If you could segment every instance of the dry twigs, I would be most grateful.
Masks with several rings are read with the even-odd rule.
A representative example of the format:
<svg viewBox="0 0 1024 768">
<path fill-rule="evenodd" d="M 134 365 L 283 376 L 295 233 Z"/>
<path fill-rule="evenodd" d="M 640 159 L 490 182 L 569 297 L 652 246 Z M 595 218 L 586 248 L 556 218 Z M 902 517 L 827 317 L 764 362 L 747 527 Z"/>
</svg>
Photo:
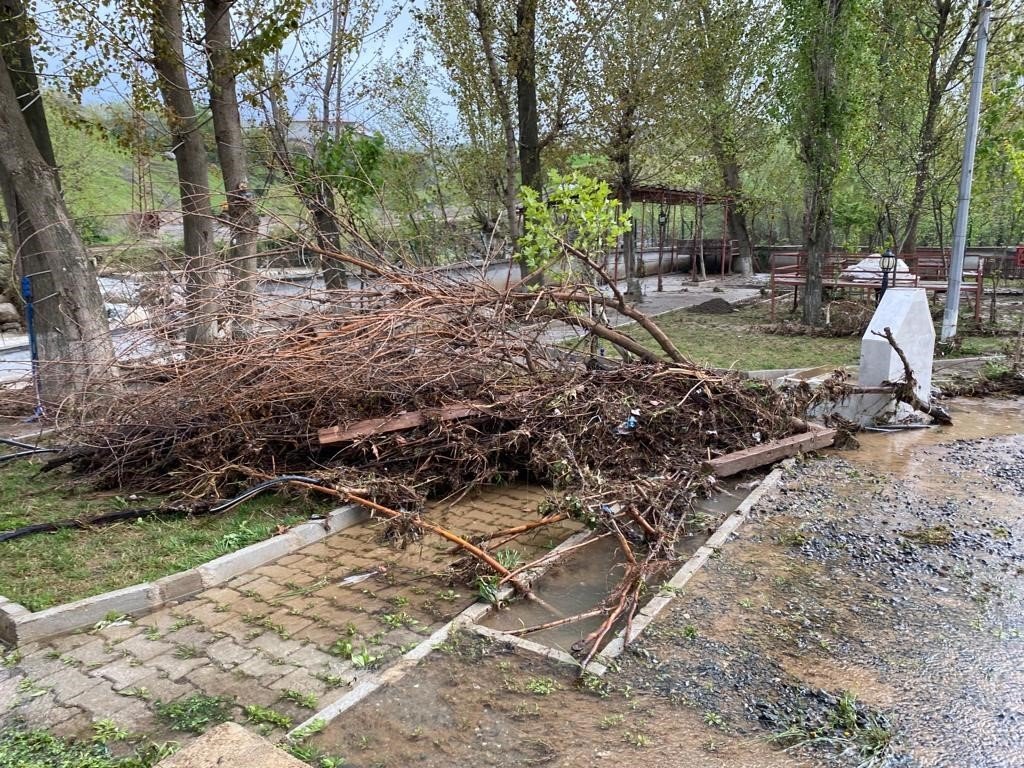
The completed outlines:
<svg viewBox="0 0 1024 768">
<path fill-rule="evenodd" d="M 177 492 L 194 497 L 226 493 L 238 485 L 284 473 L 301 473 L 317 480 L 310 489 L 367 506 L 400 526 L 446 538 L 489 574 L 529 596 L 529 587 L 494 554 L 515 537 L 569 517 L 615 538 L 625 558 L 624 578 L 600 608 L 601 625 L 578 645 L 581 657 L 592 658 L 613 628 L 631 621 L 647 585 L 676 559 L 674 546 L 690 525 L 693 497 L 710 491 L 712 480 L 698 468 L 703 460 L 791 434 L 804 406 L 762 385 L 705 370 L 688 361 L 654 323 L 625 302 L 615 290 L 610 298 L 588 285 L 547 287 L 526 293 L 431 272 L 414 272 L 378 265 L 356 301 L 335 295 L 334 304 L 348 307 L 340 313 L 305 316 L 294 326 L 217 345 L 188 361 L 177 360 L 137 373 L 126 394 L 104 412 L 63 431 L 77 448 L 58 459 L 102 486 Z M 501 480 L 537 481 L 553 489 L 538 521 L 471 540 L 419 517 L 424 500 Z M 559 345 L 574 325 L 611 344 L 602 366 Z M 609 326 L 595 307 L 631 318 L 652 337 L 650 345 Z M 640 362 L 617 364 L 616 353 L 624 350 Z"/>
</svg>

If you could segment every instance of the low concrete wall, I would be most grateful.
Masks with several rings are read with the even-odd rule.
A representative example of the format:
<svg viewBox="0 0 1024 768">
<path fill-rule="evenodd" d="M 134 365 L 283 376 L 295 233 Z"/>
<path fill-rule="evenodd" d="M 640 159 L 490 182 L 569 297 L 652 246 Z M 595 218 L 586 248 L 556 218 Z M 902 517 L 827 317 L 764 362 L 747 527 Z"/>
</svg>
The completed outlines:
<svg viewBox="0 0 1024 768">
<path fill-rule="evenodd" d="M 35 612 L 0 595 L 0 640 L 14 646 L 64 634 L 92 626 L 113 614 L 141 615 L 219 584 L 249 570 L 268 563 L 337 532 L 365 521 L 369 512 L 355 504 L 334 509 L 323 519 L 296 525 L 283 534 L 223 556 L 192 569 L 167 576 L 150 583 L 143 583 Z"/>
</svg>

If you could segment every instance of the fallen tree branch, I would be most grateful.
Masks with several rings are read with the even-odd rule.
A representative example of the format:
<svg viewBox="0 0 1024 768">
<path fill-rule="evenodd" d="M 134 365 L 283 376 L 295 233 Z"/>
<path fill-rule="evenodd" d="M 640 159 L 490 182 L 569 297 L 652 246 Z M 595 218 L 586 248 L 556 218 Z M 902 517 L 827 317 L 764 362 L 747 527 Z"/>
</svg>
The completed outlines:
<svg viewBox="0 0 1024 768">
<path fill-rule="evenodd" d="M 528 586 L 511 577 L 511 572 L 485 551 L 449 530 L 416 516 L 404 514 L 380 504 L 342 489 L 341 490 L 297 480 L 292 483 L 311 490 L 344 499 L 377 512 L 390 519 L 401 519 L 422 530 L 431 532 L 453 543 L 489 567 L 496 573 L 504 577 L 517 593 L 527 597 L 533 597 L 533 593 Z"/>
<path fill-rule="evenodd" d="M 904 380 L 900 382 L 893 382 L 893 393 L 896 399 L 929 416 L 936 422 L 943 425 L 952 425 L 952 418 L 944 409 L 936 405 L 924 402 L 917 396 L 916 391 L 917 384 L 913 370 L 904 352 L 896 342 L 890 327 L 885 327 L 883 332 L 872 331 L 873 335 L 886 339 L 899 358 L 904 368 Z"/>
</svg>

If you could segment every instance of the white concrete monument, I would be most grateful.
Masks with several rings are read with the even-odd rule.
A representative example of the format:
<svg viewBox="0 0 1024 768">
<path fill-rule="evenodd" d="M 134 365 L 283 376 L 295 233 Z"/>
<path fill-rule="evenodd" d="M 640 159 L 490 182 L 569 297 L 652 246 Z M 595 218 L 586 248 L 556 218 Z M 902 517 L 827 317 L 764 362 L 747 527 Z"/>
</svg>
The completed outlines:
<svg viewBox="0 0 1024 768">
<path fill-rule="evenodd" d="M 925 289 L 917 288 L 889 288 L 883 296 L 862 339 L 858 379 L 859 386 L 878 386 L 886 382 L 899 382 L 905 377 L 904 366 L 895 351 L 886 339 L 875 334 L 890 328 L 897 344 L 905 354 L 916 381 L 915 395 L 925 404 L 930 402 L 935 333 Z"/>
<path fill-rule="evenodd" d="M 885 327 L 890 329 L 896 342 L 906 356 L 916 381 L 915 394 L 925 404 L 930 403 L 935 333 L 925 289 L 917 288 L 889 288 L 881 300 L 862 338 L 857 387 L 876 388 L 904 380 L 905 370 L 900 358 L 884 336 L 877 336 L 874 332 L 884 333 Z M 820 418 L 833 413 L 851 421 L 865 426 L 909 417 L 914 413 L 910 406 L 897 402 L 890 392 L 856 392 L 839 402 L 823 402 L 812 409 L 812 415 Z"/>
</svg>

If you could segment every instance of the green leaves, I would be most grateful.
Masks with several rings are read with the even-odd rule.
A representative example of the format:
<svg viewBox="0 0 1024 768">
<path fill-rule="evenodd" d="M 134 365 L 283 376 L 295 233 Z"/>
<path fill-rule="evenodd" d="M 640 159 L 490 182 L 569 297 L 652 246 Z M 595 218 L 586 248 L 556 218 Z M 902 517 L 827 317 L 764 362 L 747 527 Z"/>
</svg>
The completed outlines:
<svg viewBox="0 0 1024 768">
<path fill-rule="evenodd" d="M 304 193 L 311 197 L 315 196 L 317 184 L 325 184 L 337 191 L 353 213 L 362 214 L 382 184 L 385 147 L 384 138 L 378 133 L 369 137 L 347 126 L 336 138 L 327 134 L 320 137 L 315 146 L 311 156 L 296 156 L 294 160 L 295 170 Z"/>
<path fill-rule="evenodd" d="M 561 259 L 565 259 L 566 270 L 571 273 L 579 264 L 572 256 L 572 248 L 593 260 L 600 261 L 607 250 L 614 247 L 619 236 L 630 229 L 629 212 L 620 212 L 607 183 L 590 177 L 576 170 L 564 175 L 552 169 L 549 174 L 546 196 L 525 186 L 521 191 L 524 213 L 524 232 L 520 241 L 521 252 L 533 269 L 550 265 Z"/>
</svg>

